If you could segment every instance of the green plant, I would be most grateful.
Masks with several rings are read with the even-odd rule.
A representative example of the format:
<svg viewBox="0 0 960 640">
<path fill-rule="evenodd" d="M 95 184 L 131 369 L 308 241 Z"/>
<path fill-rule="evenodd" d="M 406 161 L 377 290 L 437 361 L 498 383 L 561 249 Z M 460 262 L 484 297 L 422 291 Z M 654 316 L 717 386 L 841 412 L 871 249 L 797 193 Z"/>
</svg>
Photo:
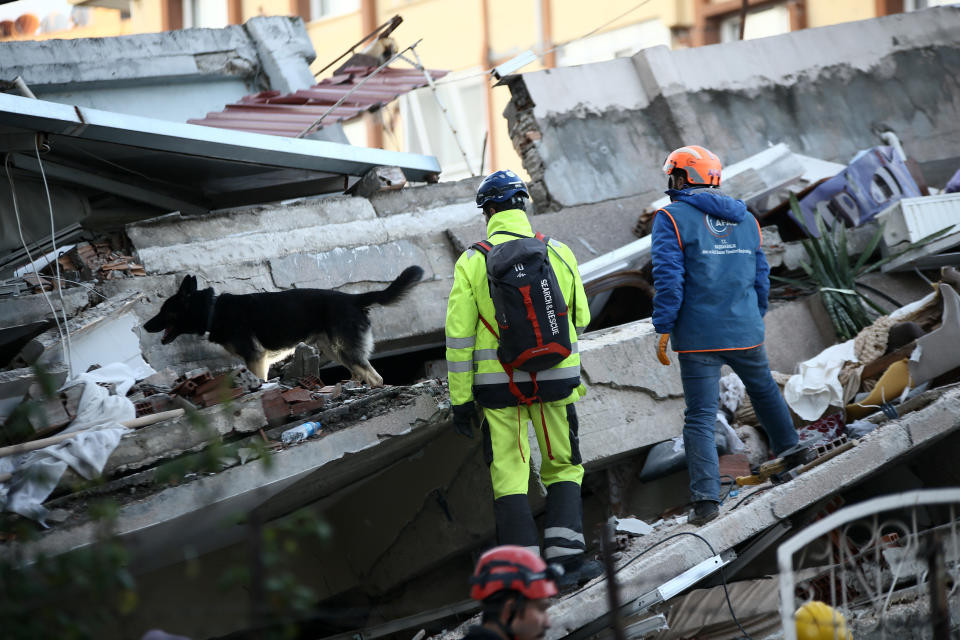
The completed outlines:
<svg viewBox="0 0 960 640">
<path fill-rule="evenodd" d="M 142 605 L 134 578 L 128 568 L 129 558 L 125 547 L 115 533 L 115 524 L 120 512 L 119 502 L 109 499 L 89 502 L 87 513 L 97 533 L 96 543 L 71 552 L 54 555 L 30 553 L 31 544 L 39 538 L 40 530 L 31 520 L 0 511 L 0 637 L 12 639 L 45 638 L 80 639 L 123 636 L 122 619 Z M 312 592 L 297 582 L 288 567 L 295 566 L 296 538 L 291 541 L 270 532 L 254 561 L 266 570 L 258 573 L 260 589 L 283 605 L 270 608 L 271 616 L 288 624 L 291 614 L 310 609 L 315 600 Z M 187 414 L 191 426 L 203 432 L 209 445 L 200 451 L 159 466 L 154 479 L 157 484 L 180 481 L 189 474 L 220 471 L 226 463 L 235 461 L 243 448 L 246 455 L 269 468 L 273 461 L 265 444 L 254 439 L 243 445 L 223 443 L 202 412 L 192 411 Z M 278 532 L 293 531 L 301 536 L 330 537 L 325 522 L 299 514 L 279 526 Z M 38 402 L 30 400 L 20 405 L 8 426 L 19 434 L 28 428 L 27 418 L 40 410 Z M 55 380 L 40 367 L 34 369 L 46 400 L 56 396 Z M 247 567 L 239 565 L 231 569 L 234 576 L 250 576 Z M 232 415 L 234 407 L 229 401 L 220 406 L 226 415 Z M 99 479 L 84 483 L 77 488 L 89 487 L 103 482 Z"/>
<path fill-rule="evenodd" d="M 300 621 L 313 611 L 318 599 L 317 592 L 301 580 L 296 571 L 298 557 L 314 546 L 328 543 L 332 535 L 330 527 L 326 520 L 308 506 L 269 524 L 260 523 L 255 512 L 248 514 L 248 542 L 251 560 L 250 565 L 229 567 L 220 577 L 219 586 L 223 591 L 242 586 L 248 590 L 250 597 L 250 626 L 257 636 L 266 640 L 286 640 L 300 636 Z"/>
<path fill-rule="evenodd" d="M 800 262 L 808 280 L 771 276 L 771 278 L 803 288 L 813 288 L 818 292 L 839 339 L 844 341 L 853 338 L 861 330 L 871 324 L 878 315 L 886 315 L 888 311 L 860 292 L 858 279 L 898 257 L 923 246 L 951 231 L 952 227 L 937 232 L 910 244 L 905 248 L 876 261 L 870 261 L 882 238 L 884 228 L 882 222 L 855 263 L 848 251 L 846 228 L 841 222 L 828 230 L 819 213 L 815 217 L 819 238 L 808 231 L 809 237 L 802 241 L 808 260 Z M 790 195 L 790 207 L 798 220 L 804 219 L 796 196 Z"/>
</svg>

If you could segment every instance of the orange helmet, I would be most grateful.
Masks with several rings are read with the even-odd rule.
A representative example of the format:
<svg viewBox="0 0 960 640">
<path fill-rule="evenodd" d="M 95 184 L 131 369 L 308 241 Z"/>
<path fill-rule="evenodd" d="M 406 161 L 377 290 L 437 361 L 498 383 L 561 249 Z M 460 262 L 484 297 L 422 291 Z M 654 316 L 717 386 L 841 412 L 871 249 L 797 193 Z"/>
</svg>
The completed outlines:
<svg viewBox="0 0 960 640">
<path fill-rule="evenodd" d="M 523 547 L 510 545 L 503 545 L 491 549 L 483 554 L 478 561 L 473 575 L 470 580 L 471 588 L 470 597 L 476 600 L 484 600 L 495 593 L 506 590 L 517 591 L 530 600 L 548 598 L 558 593 L 553 572 L 539 555 Z"/>
<path fill-rule="evenodd" d="M 693 185 L 699 185 L 720 186 L 722 165 L 717 155 L 702 146 L 691 145 L 678 148 L 669 154 L 663 166 L 663 172 L 669 176 L 675 168 L 685 171 L 687 182 Z"/>
</svg>

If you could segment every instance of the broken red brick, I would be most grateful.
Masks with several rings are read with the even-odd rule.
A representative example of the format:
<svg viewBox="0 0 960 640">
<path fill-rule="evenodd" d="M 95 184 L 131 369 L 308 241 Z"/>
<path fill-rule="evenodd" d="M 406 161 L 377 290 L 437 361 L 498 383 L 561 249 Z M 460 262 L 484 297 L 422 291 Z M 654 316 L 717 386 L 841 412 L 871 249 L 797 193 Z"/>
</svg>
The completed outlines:
<svg viewBox="0 0 960 640">
<path fill-rule="evenodd" d="M 278 426 L 286 423 L 290 416 L 290 410 L 289 406 L 282 396 L 282 392 L 278 389 L 272 389 L 265 392 L 261 399 L 262 407 L 269 426 Z"/>
<path fill-rule="evenodd" d="M 735 478 L 743 476 L 747 476 L 751 474 L 749 460 L 746 454 L 740 453 L 719 456 L 719 470 L 720 475 L 727 475 Z"/>
<path fill-rule="evenodd" d="M 306 402 L 313 400 L 313 396 L 309 390 L 299 387 L 295 387 L 282 393 L 282 396 L 285 401 L 289 403 Z"/>
</svg>

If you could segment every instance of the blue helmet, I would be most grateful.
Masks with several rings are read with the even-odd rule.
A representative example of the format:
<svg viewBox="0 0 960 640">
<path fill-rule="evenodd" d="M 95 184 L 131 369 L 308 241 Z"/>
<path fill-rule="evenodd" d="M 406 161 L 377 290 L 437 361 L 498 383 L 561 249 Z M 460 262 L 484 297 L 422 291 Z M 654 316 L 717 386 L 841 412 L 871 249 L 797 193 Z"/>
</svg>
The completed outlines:
<svg viewBox="0 0 960 640">
<path fill-rule="evenodd" d="M 481 182 L 476 195 L 477 207 L 482 208 L 487 204 L 493 202 L 499 203 L 508 201 L 518 194 L 530 198 L 524 181 L 511 170 L 500 170 L 489 175 Z"/>
</svg>

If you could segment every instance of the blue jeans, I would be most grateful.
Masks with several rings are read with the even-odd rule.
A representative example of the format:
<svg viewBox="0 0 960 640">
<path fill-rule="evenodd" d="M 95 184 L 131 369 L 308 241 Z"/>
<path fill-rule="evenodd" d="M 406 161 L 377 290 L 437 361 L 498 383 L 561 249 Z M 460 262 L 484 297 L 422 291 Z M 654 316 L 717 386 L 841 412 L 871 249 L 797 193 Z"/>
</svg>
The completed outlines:
<svg viewBox="0 0 960 640">
<path fill-rule="evenodd" d="M 686 406 L 683 436 L 690 481 L 691 497 L 693 501 L 707 500 L 717 502 L 721 499 L 718 460 L 714 432 L 719 403 L 719 382 L 722 364 L 728 364 L 741 379 L 751 400 L 755 412 L 769 439 L 772 451 L 778 454 L 795 445 L 799 441 L 788 408 L 771 374 L 764 345 L 744 350 L 714 351 L 677 354 L 680 366 Z"/>
</svg>

